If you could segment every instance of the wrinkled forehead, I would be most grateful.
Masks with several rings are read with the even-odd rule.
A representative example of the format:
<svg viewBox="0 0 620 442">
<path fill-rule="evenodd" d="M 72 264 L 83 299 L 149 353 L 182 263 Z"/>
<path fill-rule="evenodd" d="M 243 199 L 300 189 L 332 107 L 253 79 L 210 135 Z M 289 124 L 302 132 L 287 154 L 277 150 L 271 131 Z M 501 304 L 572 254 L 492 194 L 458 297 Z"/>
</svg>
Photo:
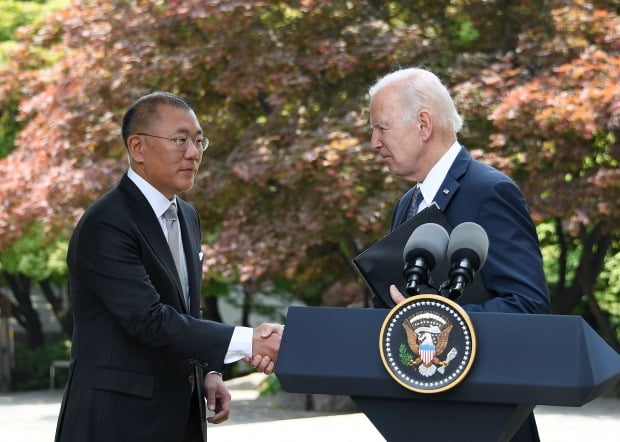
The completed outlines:
<svg viewBox="0 0 620 442">
<path fill-rule="evenodd" d="M 371 124 L 383 124 L 403 118 L 403 104 L 401 98 L 395 91 L 388 87 L 386 87 L 376 92 L 370 102 L 370 110 L 369 119 Z"/>
</svg>

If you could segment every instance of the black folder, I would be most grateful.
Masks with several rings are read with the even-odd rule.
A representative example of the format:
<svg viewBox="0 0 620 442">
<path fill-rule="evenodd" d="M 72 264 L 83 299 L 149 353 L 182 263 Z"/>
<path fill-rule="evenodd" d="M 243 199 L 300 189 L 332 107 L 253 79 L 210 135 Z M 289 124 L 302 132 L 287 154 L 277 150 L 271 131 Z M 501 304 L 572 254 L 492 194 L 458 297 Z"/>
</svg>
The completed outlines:
<svg viewBox="0 0 620 442">
<path fill-rule="evenodd" d="M 389 285 L 394 284 L 405 295 L 405 289 L 403 251 L 405 245 L 413 231 L 419 226 L 426 223 L 435 223 L 441 225 L 450 233 L 452 229 L 445 216 L 434 203 L 414 216 L 410 218 L 390 233 L 355 257 L 352 260 L 358 271 L 372 291 L 374 295 L 381 299 L 386 306 L 391 307 L 395 305 L 389 294 Z M 447 263 L 438 263 L 435 269 L 431 273 L 431 285 L 437 289 L 447 274 Z"/>
</svg>

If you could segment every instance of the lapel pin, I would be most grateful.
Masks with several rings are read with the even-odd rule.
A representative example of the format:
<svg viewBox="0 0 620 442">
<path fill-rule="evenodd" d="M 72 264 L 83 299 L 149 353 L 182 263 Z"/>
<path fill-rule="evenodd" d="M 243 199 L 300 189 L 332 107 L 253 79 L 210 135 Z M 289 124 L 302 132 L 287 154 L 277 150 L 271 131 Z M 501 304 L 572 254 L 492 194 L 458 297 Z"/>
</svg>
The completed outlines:
<svg viewBox="0 0 620 442">
<path fill-rule="evenodd" d="M 449 193 L 449 189 L 443 189 L 443 191 L 444 195 L 448 195 Z"/>
</svg>

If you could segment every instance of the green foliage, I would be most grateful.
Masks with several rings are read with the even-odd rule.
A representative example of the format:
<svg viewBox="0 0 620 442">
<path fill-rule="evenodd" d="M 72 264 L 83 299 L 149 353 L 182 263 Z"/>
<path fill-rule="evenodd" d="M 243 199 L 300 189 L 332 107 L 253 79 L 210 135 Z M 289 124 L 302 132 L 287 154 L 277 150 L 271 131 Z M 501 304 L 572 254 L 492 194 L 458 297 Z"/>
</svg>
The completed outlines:
<svg viewBox="0 0 620 442">
<path fill-rule="evenodd" d="M 459 35 L 459 40 L 465 43 L 471 43 L 479 38 L 479 34 L 475 27 L 471 21 L 465 21 L 461 23 L 458 35 Z"/>
<path fill-rule="evenodd" d="M 612 250 L 605 261 L 605 265 L 600 277 L 597 285 L 596 296 L 601 308 L 609 313 L 613 317 L 612 321 L 618 332 L 618 336 L 620 340 L 620 241 L 616 241 L 612 247 Z"/>
<path fill-rule="evenodd" d="M 553 222 L 549 221 L 545 221 L 538 224 L 536 228 L 540 244 L 541 253 L 543 257 L 543 265 L 547 281 L 551 288 L 560 280 L 559 258 L 560 254 L 560 248 L 557 236 Z M 569 281 L 573 279 L 579 262 L 581 249 L 577 240 L 571 237 L 567 238 L 568 244 L 567 249 L 567 267 L 565 277 Z"/>
<path fill-rule="evenodd" d="M 484 150 L 484 160 L 503 169 L 520 184 L 538 224 L 550 286 L 572 279 L 587 253 L 577 232 L 600 225 L 617 234 L 620 225 L 617 110 L 620 93 L 618 19 L 608 2 L 568 1 L 497 1 L 435 0 L 260 2 L 187 0 L 182 2 L 118 2 L 107 0 L 77 2 L 19 35 L 18 46 L 0 77 L 0 137 L 0 167 L 0 175 L 8 177 L 0 188 L 0 226 L 11 226 L 0 232 L 0 251 L 22 235 L 29 237 L 33 218 L 55 228 L 45 237 L 62 237 L 80 211 L 108 188 L 126 167 L 117 128 L 123 111 L 135 97 L 155 89 L 169 90 L 190 98 L 213 145 L 204 158 L 193 192 L 187 194 L 202 215 L 205 244 L 206 293 L 221 296 L 234 284 L 283 287 L 269 293 L 290 292 L 312 305 L 320 303 L 325 287 L 357 280 L 349 259 L 388 232 L 390 210 L 406 185 L 388 175 L 375 151 L 368 148 L 367 89 L 375 80 L 397 66 L 424 65 L 437 73 L 451 90 L 468 125 L 460 138 L 468 148 Z M 41 276 L 44 258 L 23 245 L 27 256 L 0 256 L 1 261 Z M 545 220 L 561 220 L 566 238 L 566 274 L 560 276 L 558 234 Z M 614 312 L 608 289 L 599 284 L 616 284 L 614 268 L 607 265 L 595 291 L 605 293 L 603 304 Z M 27 149 L 12 150 L 16 133 Z M 577 308 L 588 308 L 576 289 Z"/>
<path fill-rule="evenodd" d="M 67 340 L 56 344 L 42 347 L 33 350 L 27 349 L 19 345 L 15 345 L 15 369 L 12 376 L 12 390 L 17 391 L 45 389 L 49 388 L 49 381 L 50 365 L 53 360 L 70 360 L 71 346 L 71 342 Z M 58 370 L 55 379 L 56 387 L 63 386 L 67 380 L 67 370 Z"/>
<path fill-rule="evenodd" d="M 21 26 L 36 23 L 51 12 L 69 4 L 69 0 L 37 0 L 33 1 L 11 0 L 0 0 L 0 42 L 10 41 L 15 39 L 15 30 Z"/>
<path fill-rule="evenodd" d="M 0 3 L 0 22 L 3 26 L 0 26 L 0 41 L 14 40 L 14 32 L 17 27 L 33 22 L 33 17 L 41 10 L 41 2 L 27 1 L 3 0 Z"/>
<path fill-rule="evenodd" d="M 24 125 L 14 120 L 18 112 L 18 99 L 13 100 L 7 100 L 4 105 L 0 110 L 0 158 L 6 157 L 15 147 L 15 138 Z M 0 46 L 0 62 L 1 64 L 2 50 Z"/>
<path fill-rule="evenodd" d="M 282 390 L 281 384 L 276 376 L 272 374 L 265 379 L 259 386 L 259 392 L 260 396 L 272 396 Z"/>
<path fill-rule="evenodd" d="M 227 282 L 217 278 L 211 276 L 208 281 L 203 281 L 202 290 L 203 295 L 208 296 L 225 297 L 229 294 L 230 290 L 230 284 Z"/>
<path fill-rule="evenodd" d="M 540 242 L 544 268 L 550 291 L 554 292 L 562 276 L 565 278 L 564 286 L 569 288 L 572 284 L 582 260 L 583 248 L 578 238 L 568 236 L 564 239 L 566 246 L 566 266 L 563 276 L 559 267 L 560 259 L 560 248 L 554 224 L 548 220 L 537 225 L 537 231 Z M 616 330 L 616 335 L 620 340 L 620 240 L 615 240 L 605 260 L 604 267 L 597 279 L 594 289 L 594 295 L 600 307 L 609 317 L 611 327 Z M 584 297 L 573 308 L 573 314 L 588 315 L 588 306 Z"/>
<path fill-rule="evenodd" d="M 0 0 L 0 65 L 6 64 L 11 58 L 11 52 L 16 46 L 16 39 L 15 30 L 21 26 L 37 23 L 53 11 L 67 5 L 70 0 L 36 0 L 32 1 L 10 0 Z M 14 149 L 16 136 L 23 127 L 16 117 L 18 116 L 19 94 L 15 91 L 0 105 L 0 159 L 6 156 Z"/>
<path fill-rule="evenodd" d="M 51 278 L 56 281 L 61 280 L 67 276 L 67 268 L 65 259 L 69 242 L 63 235 L 48 243 L 43 225 L 39 223 L 33 223 L 29 231 L 24 233 L 21 237 L 6 250 L 0 254 L 0 271 L 28 276 L 36 280 Z"/>
</svg>

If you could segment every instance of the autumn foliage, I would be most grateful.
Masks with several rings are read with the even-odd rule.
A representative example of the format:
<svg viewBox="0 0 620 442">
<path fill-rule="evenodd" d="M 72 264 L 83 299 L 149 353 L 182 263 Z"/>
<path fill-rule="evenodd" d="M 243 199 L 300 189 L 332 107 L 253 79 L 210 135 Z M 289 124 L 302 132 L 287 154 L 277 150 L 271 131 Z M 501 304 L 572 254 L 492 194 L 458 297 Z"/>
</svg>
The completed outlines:
<svg viewBox="0 0 620 442">
<path fill-rule="evenodd" d="M 620 231 L 620 151 L 620 23 L 616 9 L 602 1 L 406 1 L 270 0 L 246 2 L 230 0 L 148 1 L 82 0 L 49 16 L 44 22 L 21 29 L 10 63 L 0 68 L 0 103 L 19 102 L 18 122 L 23 125 L 11 154 L 0 161 L 0 250 L 8 248 L 37 220 L 43 221 L 50 237 L 66 235 L 87 205 L 117 181 L 127 166 L 118 130 L 123 111 L 136 97 L 159 88 L 186 96 L 193 104 L 211 142 L 194 189 L 187 196 L 198 208 L 203 218 L 206 277 L 233 282 L 254 283 L 284 278 L 295 281 L 297 289 L 356 281 L 349 259 L 386 233 L 392 205 L 407 184 L 390 177 L 369 144 L 366 91 L 373 81 L 396 66 L 425 65 L 438 73 L 450 87 L 468 124 L 461 140 L 474 152 L 508 172 L 524 189 L 536 221 L 557 220 L 561 235 L 584 235 L 596 230 L 607 239 L 604 257 Z"/>
</svg>

